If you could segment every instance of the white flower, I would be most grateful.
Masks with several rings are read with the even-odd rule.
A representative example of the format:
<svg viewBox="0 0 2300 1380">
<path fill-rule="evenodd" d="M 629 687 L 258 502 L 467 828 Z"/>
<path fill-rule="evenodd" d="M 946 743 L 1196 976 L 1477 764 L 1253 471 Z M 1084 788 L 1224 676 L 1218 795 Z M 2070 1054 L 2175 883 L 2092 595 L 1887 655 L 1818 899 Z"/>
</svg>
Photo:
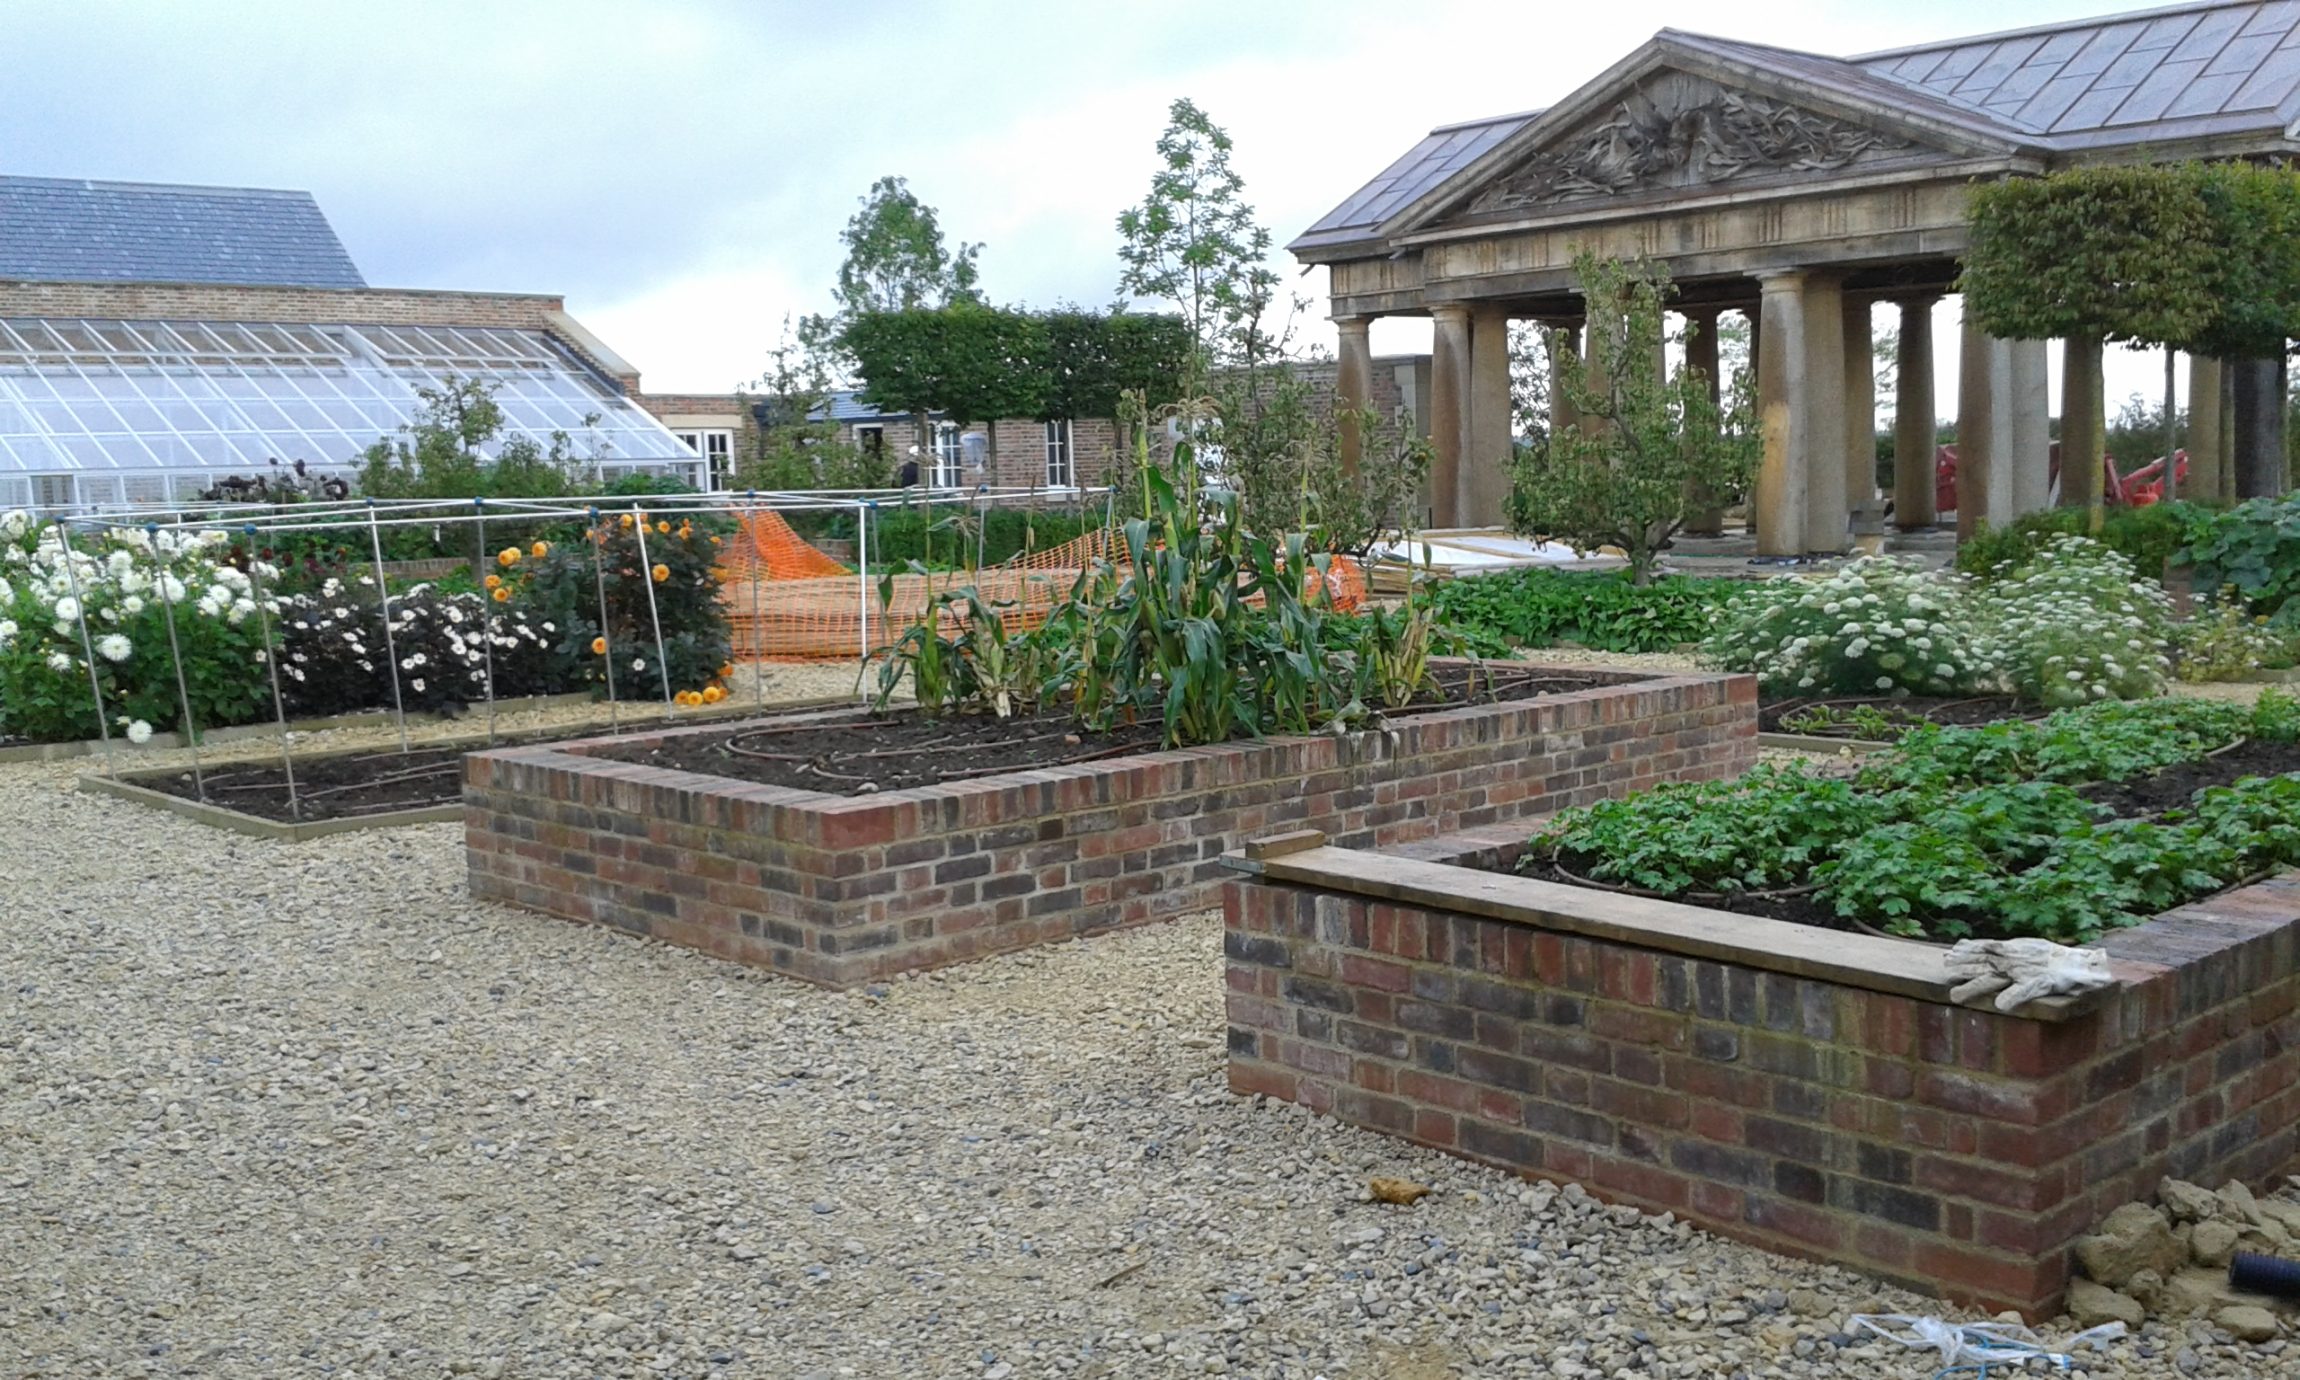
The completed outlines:
<svg viewBox="0 0 2300 1380">
<path fill-rule="evenodd" d="M 643 672 L 646 668 L 646 662 L 642 659 L 634 659 L 631 665 L 631 669 L 635 672 Z"/>
<path fill-rule="evenodd" d="M 187 592 L 183 583 L 172 574 L 162 576 L 158 582 L 159 591 L 163 601 L 171 604 L 180 603 L 185 599 Z"/>
<path fill-rule="evenodd" d="M 411 679 L 410 683 L 413 689 L 419 693 L 425 690 L 425 680 L 419 677 Z"/>
<path fill-rule="evenodd" d="M 60 651 L 50 652 L 46 659 L 47 664 L 51 670 L 60 673 L 69 672 L 72 668 L 72 659 L 66 654 Z"/>
<path fill-rule="evenodd" d="M 116 663 L 126 660 L 132 651 L 132 645 L 127 637 L 114 633 L 99 639 L 96 644 L 96 650 L 109 661 Z"/>
<path fill-rule="evenodd" d="M 128 725 L 126 735 L 130 743 L 140 746 L 150 741 L 153 731 L 148 721 L 135 720 Z"/>
<path fill-rule="evenodd" d="M 54 605 L 54 615 L 59 622 L 68 623 L 78 618 L 82 611 L 80 603 L 75 599 L 67 596 L 57 600 Z"/>
<path fill-rule="evenodd" d="M 1889 690 L 1893 688 L 1894 682 L 1892 676 L 1879 676 L 1875 682 L 1875 688 L 1882 690 Z"/>
</svg>

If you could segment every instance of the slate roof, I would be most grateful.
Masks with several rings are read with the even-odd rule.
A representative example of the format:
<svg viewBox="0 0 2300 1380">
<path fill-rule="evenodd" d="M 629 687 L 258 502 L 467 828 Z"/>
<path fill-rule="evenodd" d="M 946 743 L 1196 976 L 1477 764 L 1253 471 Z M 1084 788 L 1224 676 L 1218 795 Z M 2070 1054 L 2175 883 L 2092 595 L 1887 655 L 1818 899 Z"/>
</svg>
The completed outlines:
<svg viewBox="0 0 2300 1380">
<path fill-rule="evenodd" d="M 362 289 L 366 283 L 309 192 L 0 176 L 0 278 L 41 281 L 127 281 Z"/>
<path fill-rule="evenodd" d="M 1639 54 L 1710 60 L 1765 71 L 1856 104 L 1883 105 L 1953 136 L 2049 157 L 2234 134 L 2284 139 L 2300 119 L 2300 0 L 2206 0 L 2178 6 L 1842 58 L 1663 29 Z M 1378 239 L 1387 223 L 1544 115 L 1540 111 L 1440 127 L 1290 244 L 1297 254 Z"/>
</svg>

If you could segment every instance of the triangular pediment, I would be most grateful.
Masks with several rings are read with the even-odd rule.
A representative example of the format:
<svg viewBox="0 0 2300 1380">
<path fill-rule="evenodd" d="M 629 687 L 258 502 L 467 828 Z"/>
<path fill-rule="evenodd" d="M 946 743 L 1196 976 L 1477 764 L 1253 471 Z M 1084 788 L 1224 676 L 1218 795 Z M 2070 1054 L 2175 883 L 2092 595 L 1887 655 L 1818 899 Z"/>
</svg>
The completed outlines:
<svg viewBox="0 0 2300 1380">
<path fill-rule="evenodd" d="M 1520 131 L 1402 211 L 1384 230 L 1388 233 L 1597 210 L 1616 203 L 1699 199 L 1746 189 L 1855 178 L 1869 173 L 2017 154 L 2019 143 L 1924 98 L 1890 89 L 1850 64 L 1804 55 L 1666 33 L 1524 126 Z"/>
</svg>

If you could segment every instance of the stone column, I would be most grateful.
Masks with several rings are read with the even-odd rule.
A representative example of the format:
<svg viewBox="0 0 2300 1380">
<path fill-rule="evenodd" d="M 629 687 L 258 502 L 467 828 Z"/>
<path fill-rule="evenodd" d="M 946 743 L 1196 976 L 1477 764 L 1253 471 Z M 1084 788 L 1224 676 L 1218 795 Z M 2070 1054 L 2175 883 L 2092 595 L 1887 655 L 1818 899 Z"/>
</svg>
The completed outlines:
<svg viewBox="0 0 2300 1380">
<path fill-rule="evenodd" d="M 1458 474 L 1457 521 L 1462 526 L 1489 527 L 1505 525 L 1514 432 L 1508 345 L 1509 315 L 1500 306 L 1480 306 L 1472 314 L 1470 401 L 1466 448 Z"/>
<path fill-rule="evenodd" d="M 1903 532 L 1931 527 L 1937 519 L 1934 468 L 1937 426 L 1933 368 L 1932 309 L 1938 298 L 1930 295 L 1899 300 L 1895 442 L 1894 522 Z"/>
<path fill-rule="evenodd" d="M 1785 271 L 1760 275 L 1763 348 L 1757 359 L 1758 398 L 1764 450 L 1756 478 L 1752 506 L 1759 556 L 1798 556 L 1806 550 L 1804 525 L 1809 443 L 1806 403 L 1809 390 L 1804 342 L 1806 275 Z"/>
<path fill-rule="evenodd" d="M 2011 419 L 2007 460 L 2010 471 L 2011 518 L 2041 511 L 2051 506 L 2050 483 L 2050 410 L 2048 384 L 2048 344 L 2043 340 L 2009 342 Z"/>
<path fill-rule="evenodd" d="M 1587 391 L 1600 397 L 1606 396 L 1610 391 L 1613 356 L 1610 340 L 1621 332 L 1625 323 L 1617 307 L 1590 312 L 1585 319 L 1580 355 Z M 1577 416 L 1577 424 L 1587 430 L 1601 430 L 1610 424 L 1605 417 Z"/>
<path fill-rule="evenodd" d="M 1846 456 L 1845 310 L 1841 279 L 1835 275 L 1807 274 L 1803 291 L 1805 374 L 1804 406 L 1807 453 L 1804 536 L 1805 552 L 1817 555 L 1838 554 L 1848 550 L 1850 527 Z"/>
<path fill-rule="evenodd" d="M 2224 500 L 2233 498 L 2236 493 L 2235 468 L 2236 431 L 2235 418 L 2235 369 L 2224 359 L 2220 373 L 2219 424 L 2218 452 L 2215 458 L 2218 489 Z"/>
<path fill-rule="evenodd" d="M 2240 500 L 2258 497 L 2276 497 L 2285 491 L 2284 423 L 2286 408 L 2286 361 L 2281 355 L 2270 358 L 2249 358 L 2229 363 L 2234 377 L 2235 498 Z"/>
<path fill-rule="evenodd" d="M 1352 316 L 1334 319 L 1339 335 L 1336 384 L 1337 406 L 1343 410 L 1339 439 L 1339 460 L 1345 473 L 1356 475 L 1362 462 L 1364 441 L 1359 419 L 1352 410 L 1364 406 L 1371 394 L 1370 317 Z"/>
<path fill-rule="evenodd" d="M 2220 409 L 2222 368 L 2219 359 L 2192 353 L 2189 363 L 2189 407 L 2188 482 L 2181 490 L 2181 497 L 2206 502 L 2217 502 L 2228 496 L 2222 486 L 2219 466 L 2222 432 Z"/>
<path fill-rule="evenodd" d="M 1465 304 L 1441 304 L 1431 308 L 1434 325 L 1430 414 L 1432 458 L 1429 482 L 1432 527 L 1447 528 L 1459 525 L 1460 479 L 1468 435 L 1471 337 L 1470 310 Z"/>
<path fill-rule="evenodd" d="M 1996 389 L 1994 343 L 1967 314 L 1963 322 L 1960 341 L 1956 487 L 1958 540 L 1967 540 L 1993 519 L 2002 520 L 2002 512 L 1992 512 L 1992 487 L 1996 480 Z"/>
<path fill-rule="evenodd" d="M 1847 299 L 1843 306 L 1844 448 L 1846 494 L 1854 533 L 1865 535 L 1881 531 L 1882 507 L 1876 485 L 1876 437 L 1874 351 L 1872 329 L 1872 299 Z"/>
<path fill-rule="evenodd" d="M 2071 338 L 2063 341 L 2063 406 L 2061 422 L 2061 506 L 2100 510 L 2103 503 L 2102 456 L 2105 438 L 2102 365 L 2103 345 L 2099 339 Z"/>
<path fill-rule="evenodd" d="M 1543 320 L 1542 324 L 1549 375 L 1549 423 L 1552 434 L 1579 424 L 1579 415 L 1567 394 L 1567 379 L 1579 379 L 1580 342 L 1584 324 L 1580 318 Z"/>
<path fill-rule="evenodd" d="M 1685 366 L 1704 375 L 1711 404 L 1716 405 L 1722 400 L 1717 330 L 1721 309 L 1710 307 L 1685 311 Z M 1697 479 L 1688 496 L 1688 517 L 1683 529 L 1688 535 L 1713 536 L 1722 535 L 1724 514 L 1711 485 Z"/>
</svg>

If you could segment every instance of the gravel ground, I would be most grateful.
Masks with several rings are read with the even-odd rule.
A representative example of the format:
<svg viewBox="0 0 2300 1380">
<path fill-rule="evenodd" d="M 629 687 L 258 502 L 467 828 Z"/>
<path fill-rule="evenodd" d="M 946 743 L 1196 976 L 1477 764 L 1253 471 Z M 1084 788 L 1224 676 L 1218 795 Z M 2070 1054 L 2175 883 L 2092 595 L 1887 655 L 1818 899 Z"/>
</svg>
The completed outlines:
<svg viewBox="0 0 2300 1380">
<path fill-rule="evenodd" d="M 1218 918 L 1207 916 L 836 995 L 673 949 L 467 900 L 458 829 L 444 824 L 286 844 L 246 840 L 71 788 L 71 765 L 0 767 L 0 1263 L 0 1376 L 919 1376 L 1652 1377 L 1924 1377 L 1936 1367 L 1841 1332 L 1847 1311 L 1931 1306 L 1842 1271 L 1785 1260 L 1225 1091 Z M 2300 1372 L 2300 1341 L 2271 1352 L 2160 1328 L 2090 1374 L 2263 1376 Z M 1411 1209 L 1365 1201 L 1371 1174 L 1418 1179 L 1436 1191 Z"/>
</svg>

